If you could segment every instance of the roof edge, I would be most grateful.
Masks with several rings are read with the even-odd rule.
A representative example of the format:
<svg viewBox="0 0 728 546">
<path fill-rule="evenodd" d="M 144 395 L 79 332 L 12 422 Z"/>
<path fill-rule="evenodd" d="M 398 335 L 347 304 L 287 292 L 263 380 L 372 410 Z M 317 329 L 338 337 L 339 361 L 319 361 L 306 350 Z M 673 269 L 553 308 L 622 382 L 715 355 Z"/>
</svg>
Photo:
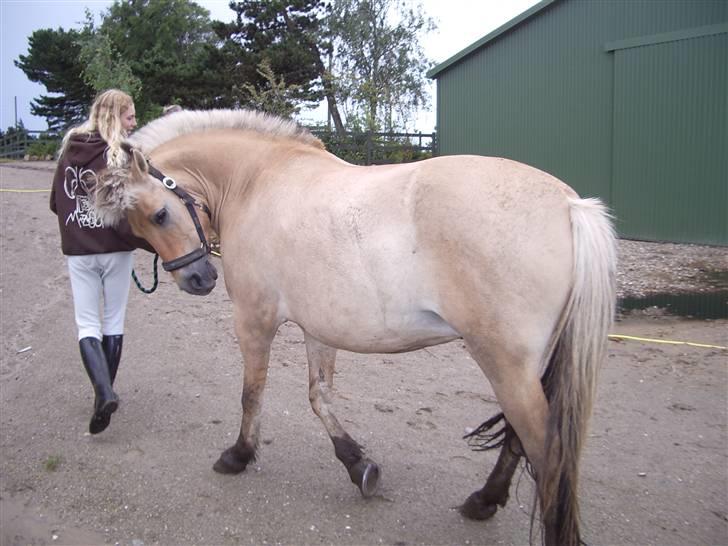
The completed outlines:
<svg viewBox="0 0 728 546">
<path fill-rule="evenodd" d="M 443 62 L 428 71 L 425 75 L 431 79 L 435 79 L 439 74 L 491 41 L 515 27 L 558 0 L 543 0 L 530 8 L 470 45 Z"/>
<path fill-rule="evenodd" d="M 728 23 L 720 23 L 718 24 L 708 25 L 669 32 L 637 37 L 606 43 L 603 49 L 608 52 L 619 50 L 658 44 L 719 34 L 728 33 Z"/>
</svg>

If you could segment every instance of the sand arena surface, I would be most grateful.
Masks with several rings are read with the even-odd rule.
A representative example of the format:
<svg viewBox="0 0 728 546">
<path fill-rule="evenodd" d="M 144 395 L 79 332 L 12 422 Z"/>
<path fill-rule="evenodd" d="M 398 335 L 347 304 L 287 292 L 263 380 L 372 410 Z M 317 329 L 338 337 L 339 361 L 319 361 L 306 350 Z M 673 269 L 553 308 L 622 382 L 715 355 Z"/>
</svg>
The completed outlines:
<svg viewBox="0 0 728 546">
<path fill-rule="evenodd" d="M 333 409 L 352 436 L 363 444 L 382 470 L 381 493 L 366 501 L 349 480 L 322 426 L 309 407 L 304 340 L 296 325 L 284 324 L 275 341 L 264 404 L 260 459 L 239 476 L 222 476 L 211 471 L 218 454 L 236 439 L 240 422 L 241 360 L 232 329 L 231 306 L 221 278 L 213 294 L 202 299 L 179 291 L 169 275 L 160 271 L 161 287 L 150 297 L 132 287 L 124 351 L 116 388 L 123 401 L 108 430 L 94 438 L 86 434 L 93 396 L 78 355 L 69 283 L 54 216 L 48 211 L 48 193 L 0 193 L 0 544 L 105 544 L 140 545 L 335 544 L 339 545 L 492 544 L 528 544 L 531 483 L 525 475 L 513 485 L 509 505 L 488 522 L 464 521 L 455 508 L 484 483 L 496 455 L 471 452 L 460 438 L 467 427 L 474 427 L 498 410 L 490 387 L 459 341 L 403 355 L 362 355 L 339 353 Z M 612 340 L 602 372 L 597 403 L 582 468 L 581 495 L 584 539 L 591 544 L 696 545 L 725 543 L 728 532 L 728 439 L 727 435 L 728 351 L 717 349 Z M 614 333 L 728 346 L 728 320 L 697 321 L 639 313 L 617 322 Z M 0 164 L 0 188 L 49 189 L 53 163 Z M 151 255 L 138 252 L 137 272 L 146 284 L 151 284 Z M 624 263 L 649 265 L 624 273 L 645 280 L 653 269 L 648 255 Z M 700 256 L 724 261 L 726 249 L 693 247 Z"/>
</svg>

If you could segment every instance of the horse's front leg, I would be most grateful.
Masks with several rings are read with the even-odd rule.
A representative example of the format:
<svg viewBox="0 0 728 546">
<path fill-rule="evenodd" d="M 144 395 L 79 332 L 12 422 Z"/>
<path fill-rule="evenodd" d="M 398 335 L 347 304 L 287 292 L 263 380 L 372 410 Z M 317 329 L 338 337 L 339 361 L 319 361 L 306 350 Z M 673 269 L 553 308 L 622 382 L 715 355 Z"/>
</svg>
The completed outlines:
<svg viewBox="0 0 728 546">
<path fill-rule="evenodd" d="M 358 486 L 364 497 L 372 496 L 377 490 L 379 479 L 379 469 L 377 464 L 368 459 L 364 455 L 362 447 L 345 431 L 330 409 L 330 399 L 329 388 L 331 375 L 326 374 L 327 370 L 333 372 L 336 354 L 336 349 L 325 345 L 304 332 L 305 341 L 309 366 L 309 399 L 313 410 L 323 423 L 334 445 L 335 453 L 337 457 L 345 466 L 353 483 Z"/>
<path fill-rule="evenodd" d="M 242 420 L 239 435 L 234 445 L 225 450 L 213 466 L 214 471 L 225 474 L 236 474 L 244 471 L 248 463 L 255 460 L 258 443 L 263 392 L 265 387 L 269 362 L 271 345 L 277 326 L 273 323 L 268 324 L 254 323 L 235 315 L 235 328 L 244 362 L 242 405 Z"/>
</svg>

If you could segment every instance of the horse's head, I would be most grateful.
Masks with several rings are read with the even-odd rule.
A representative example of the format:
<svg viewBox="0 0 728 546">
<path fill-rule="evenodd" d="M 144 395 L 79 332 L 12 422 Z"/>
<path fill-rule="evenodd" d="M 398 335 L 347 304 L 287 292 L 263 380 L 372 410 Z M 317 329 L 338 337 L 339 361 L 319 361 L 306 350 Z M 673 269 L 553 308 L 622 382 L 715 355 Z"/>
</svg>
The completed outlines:
<svg viewBox="0 0 728 546">
<path fill-rule="evenodd" d="M 173 180 L 162 176 L 159 172 L 149 166 L 144 156 L 138 150 L 132 150 L 129 167 L 109 169 L 100 175 L 94 194 L 94 207 L 105 225 L 116 225 L 125 214 L 134 233 L 148 241 L 162 258 L 165 270 L 170 271 L 181 289 L 196 295 L 207 295 L 215 286 L 218 272 L 208 259 L 209 251 L 204 233 L 205 228 L 209 228 L 209 219 L 206 214 L 197 215 L 192 198 L 180 188 L 176 188 Z M 186 205 L 183 199 L 187 199 L 190 204 Z"/>
</svg>

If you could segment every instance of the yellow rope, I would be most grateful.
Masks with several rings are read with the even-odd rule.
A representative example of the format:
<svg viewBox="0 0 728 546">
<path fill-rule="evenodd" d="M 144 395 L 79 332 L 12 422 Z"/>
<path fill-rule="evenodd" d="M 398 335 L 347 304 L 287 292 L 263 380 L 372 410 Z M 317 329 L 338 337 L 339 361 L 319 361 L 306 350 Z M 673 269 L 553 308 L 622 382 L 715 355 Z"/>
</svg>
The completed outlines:
<svg viewBox="0 0 728 546">
<path fill-rule="evenodd" d="M 0 189 L 0 192 L 26 193 L 31 193 L 48 192 L 52 191 L 49 189 Z"/>
<path fill-rule="evenodd" d="M 679 345 L 685 345 L 704 348 L 724 349 L 728 349 L 728 347 L 724 346 L 704 344 L 682 341 L 665 340 L 655 339 L 633 336 L 614 334 L 607 336 L 611 339 L 617 339 L 641 341 L 666 344 Z"/>
</svg>

